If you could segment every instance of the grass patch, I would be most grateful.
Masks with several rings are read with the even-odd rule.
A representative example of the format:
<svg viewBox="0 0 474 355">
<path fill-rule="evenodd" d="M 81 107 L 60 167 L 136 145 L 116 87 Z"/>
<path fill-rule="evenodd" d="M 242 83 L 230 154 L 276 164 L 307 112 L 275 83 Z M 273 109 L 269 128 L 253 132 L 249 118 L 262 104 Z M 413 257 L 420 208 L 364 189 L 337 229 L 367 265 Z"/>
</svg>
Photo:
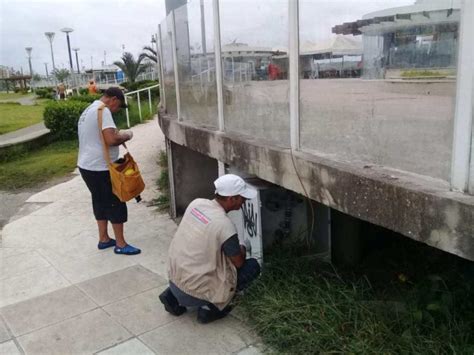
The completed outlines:
<svg viewBox="0 0 474 355">
<path fill-rule="evenodd" d="M 13 100 L 24 97 L 31 96 L 31 94 L 16 93 L 10 92 L 12 93 L 1 92 L 0 95 L 0 100 Z"/>
<path fill-rule="evenodd" d="M 447 353 L 474 354 L 474 264 L 444 253 L 443 259 L 427 257 L 426 249 L 420 248 L 424 252 L 416 253 L 410 251 L 411 261 L 407 263 L 395 252 L 391 251 L 392 258 L 382 254 L 377 263 L 354 270 L 335 269 L 330 265 L 309 257 L 298 257 L 299 252 L 281 252 L 268 255 L 262 276 L 238 302 L 249 322 L 270 348 L 278 353 L 293 354 L 340 353 L 359 354 L 434 354 Z"/>
<path fill-rule="evenodd" d="M 40 122 L 43 120 L 43 114 L 46 103 L 49 100 L 37 100 L 36 105 L 21 105 L 17 103 L 0 103 L 0 134 L 3 134 L 27 127 Z"/>
<path fill-rule="evenodd" d="M 77 162 L 77 140 L 63 141 L 55 142 L 45 147 L 32 152 L 10 157 L 8 161 L 3 162 L 0 166 L 0 190 L 9 190 L 29 187 L 46 182 L 50 179 L 64 175 L 71 172 L 75 169 Z"/>
<path fill-rule="evenodd" d="M 165 211 L 169 210 L 170 204 L 170 191 L 169 182 L 168 163 L 167 156 L 166 152 L 162 150 L 159 154 L 158 164 L 160 168 L 160 175 L 156 183 L 160 192 L 159 196 L 151 201 L 150 205 L 156 206 L 159 211 Z"/>
<path fill-rule="evenodd" d="M 405 78 L 424 77 L 445 77 L 449 75 L 453 75 L 455 73 L 449 73 L 445 71 L 427 70 L 417 70 L 413 69 L 415 70 L 403 70 L 400 75 Z"/>
<path fill-rule="evenodd" d="M 132 127 L 140 123 L 150 119 L 156 114 L 157 110 L 157 100 L 152 100 L 152 107 L 151 112 L 149 107 L 148 100 L 141 99 L 142 120 L 140 120 L 138 105 L 137 101 L 130 97 L 128 100 L 130 126 Z M 124 129 L 128 128 L 127 123 L 126 114 L 125 110 L 121 110 L 121 111 L 114 115 L 114 119 L 118 128 L 120 129 Z"/>
</svg>

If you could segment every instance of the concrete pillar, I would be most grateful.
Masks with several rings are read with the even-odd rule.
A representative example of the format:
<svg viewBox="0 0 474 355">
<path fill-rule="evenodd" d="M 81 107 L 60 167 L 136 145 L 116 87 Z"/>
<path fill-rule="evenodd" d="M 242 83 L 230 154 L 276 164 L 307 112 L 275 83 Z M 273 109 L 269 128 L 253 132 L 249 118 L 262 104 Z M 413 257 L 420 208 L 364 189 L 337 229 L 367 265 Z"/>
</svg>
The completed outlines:
<svg viewBox="0 0 474 355">
<path fill-rule="evenodd" d="M 358 219 L 333 209 L 331 211 L 331 238 L 332 260 L 335 264 L 340 265 L 352 266 L 358 264 L 362 257 L 363 245 L 361 235 L 362 221 Z"/>
<path fill-rule="evenodd" d="M 174 179 L 169 186 L 174 188 L 174 201 L 170 201 L 174 206 L 173 210 L 175 211 L 177 217 L 183 215 L 185 210 L 191 201 L 197 198 L 213 198 L 215 189 L 213 183 L 218 176 L 218 165 L 216 160 L 180 145 L 170 142 L 172 170 L 170 168 L 170 179 Z"/>
</svg>

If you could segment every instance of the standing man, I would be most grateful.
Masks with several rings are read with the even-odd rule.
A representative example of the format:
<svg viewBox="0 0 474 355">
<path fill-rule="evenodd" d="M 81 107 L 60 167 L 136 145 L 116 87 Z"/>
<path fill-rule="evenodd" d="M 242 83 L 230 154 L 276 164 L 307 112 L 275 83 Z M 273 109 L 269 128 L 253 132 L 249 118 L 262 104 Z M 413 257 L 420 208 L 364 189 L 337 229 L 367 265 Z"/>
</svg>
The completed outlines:
<svg viewBox="0 0 474 355">
<path fill-rule="evenodd" d="M 97 94 L 97 87 L 94 81 L 95 80 L 90 80 L 88 86 L 88 93 L 89 95 L 93 95 Z"/>
<path fill-rule="evenodd" d="M 59 100 L 65 100 L 66 96 L 66 85 L 65 87 L 64 83 L 60 83 L 57 87 L 58 94 L 59 96 Z"/>
<path fill-rule="evenodd" d="M 107 163 L 104 157 L 103 143 L 100 134 L 103 134 L 104 141 L 109 151 L 111 161 L 116 161 L 119 157 L 119 146 L 133 137 L 133 131 L 118 131 L 111 114 L 117 112 L 122 108 L 126 108 L 123 92 L 118 87 L 111 87 L 106 90 L 100 100 L 96 100 L 84 110 L 78 122 L 79 147 L 78 162 L 79 171 L 92 196 L 92 203 L 94 215 L 98 225 L 99 237 L 98 249 L 113 247 L 116 254 L 130 255 L 139 254 L 141 250 L 126 243 L 124 236 L 124 224 L 127 220 L 127 206 L 113 194 L 110 176 Z M 115 240 L 108 236 L 108 221 L 112 224 Z M 103 112 L 102 127 L 98 128 L 98 112 L 101 108 Z"/>
<path fill-rule="evenodd" d="M 187 208 L 169 249 L 169 263 L 168 268 L 169 286 L 159 297 L 164 306 L 166 311 L 176 316 L 183 314 L 187 307 L 198 307 L 197 320 L 201 323 L 208 323 L 226 316 L 231 310 L 230 303 L 236 292 L 247 288 L 250 284 L 260 273 L 260 267 L 256 259 L 246 259 L 246 251 L 244 246 L 240 245 L 235 226 L 227 215 L 228 211 L 239 210 L 246 199 L 254 198 L 257 192 L 246 184 L 243 179 L 236 175 L 228 174 L 222 176 L 215 181 L 215 196 L 214 200 L 202 199 L 195 199 Z"/>
</svg>

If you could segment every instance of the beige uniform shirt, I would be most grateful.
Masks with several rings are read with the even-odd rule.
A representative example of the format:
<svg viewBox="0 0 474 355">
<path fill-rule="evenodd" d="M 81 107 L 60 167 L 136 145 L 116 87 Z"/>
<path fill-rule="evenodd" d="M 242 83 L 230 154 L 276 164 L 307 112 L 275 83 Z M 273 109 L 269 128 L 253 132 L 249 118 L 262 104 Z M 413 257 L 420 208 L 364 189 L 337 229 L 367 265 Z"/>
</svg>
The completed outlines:
<svg viewBox="0 0 474 355">
<path fill-rule="evenodd" d="M 230 260 L 223 252 L 221 248 L 223 243 L 237 232 L 234 225 L 222 207 L 215 200 L 201 199 L 196 199 L 188 206 L 176 233 L 170 245 L 169 252 L 168 274 L 170 280 L 180 289 L 191 296 L 208 301 L 216 305 L 219 309 L 223 309 L 233 298 L 237 282 L 237 270 Z"/>
</svg>

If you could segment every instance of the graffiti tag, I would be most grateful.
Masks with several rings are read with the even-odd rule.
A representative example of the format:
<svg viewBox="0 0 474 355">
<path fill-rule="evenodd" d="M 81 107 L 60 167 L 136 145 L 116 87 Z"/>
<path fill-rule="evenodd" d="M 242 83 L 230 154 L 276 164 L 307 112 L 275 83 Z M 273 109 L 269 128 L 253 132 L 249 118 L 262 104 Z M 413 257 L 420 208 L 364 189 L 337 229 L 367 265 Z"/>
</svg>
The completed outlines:
<svg viewBox="0 0 474 355">
<path fill-rule="evenodd" d="M 255 237 L 257 234 L 257 226 L 258 216 L 257 212 L 254 212 L 254 205 L 251 203 L 245 203 L 243 207 L 242 207 L 244 222 L 244 228 L 247 232 L 250 238 L 251 237 Z"/>
</svg>

